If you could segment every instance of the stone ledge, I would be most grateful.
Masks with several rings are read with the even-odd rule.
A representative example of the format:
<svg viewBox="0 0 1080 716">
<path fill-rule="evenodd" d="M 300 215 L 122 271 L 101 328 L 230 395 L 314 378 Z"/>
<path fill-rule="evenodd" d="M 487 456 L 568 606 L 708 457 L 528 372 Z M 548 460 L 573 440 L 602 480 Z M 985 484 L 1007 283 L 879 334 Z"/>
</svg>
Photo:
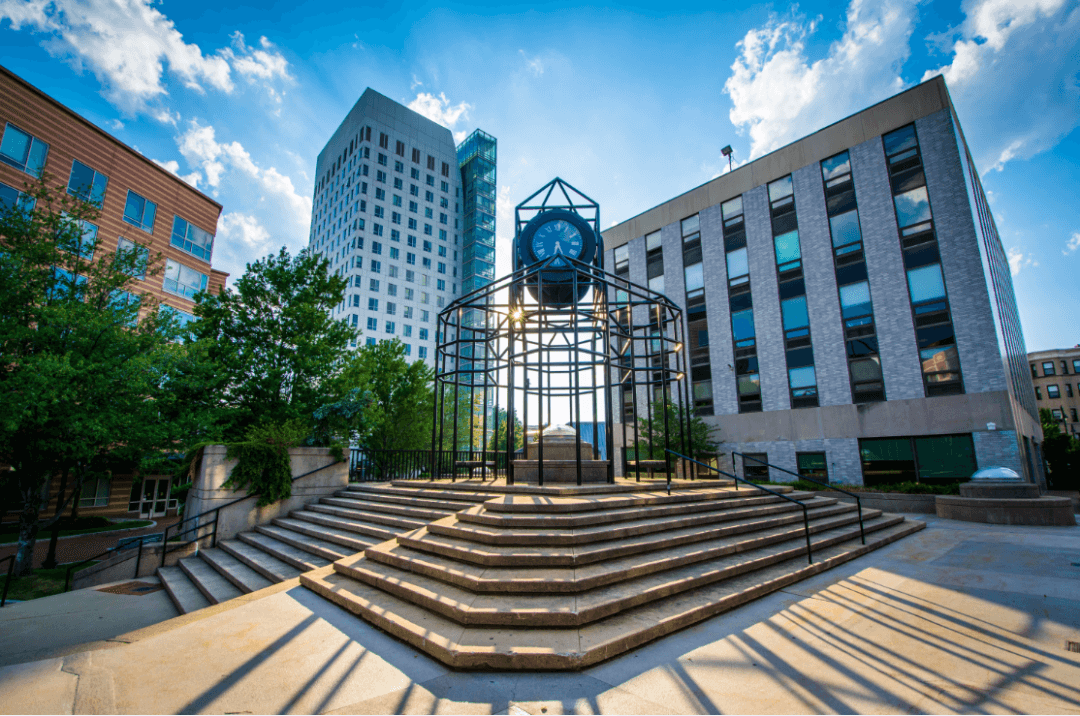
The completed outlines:
<svg viewBox="0 0 1080 716">
<path fill-rule="evenodd" d="M 866 492 L 857 493 L 863 508 L 879 509 L 889 512 L 936 514 L 935 495 L 898 493 Z M 823 491 L 817 494 L 826 495 L 855 504 L 855 499 L 843 493 L 828 491 Z"/>
<path fill-rule="evenodd" d="M 964 521 L 1006 525 L 1073 526 L 1077 524 L 1073 513 L 1071 499 L 1063 497 L 1042 497 L 1034 499 L 1019 499 L 972 498 L 959 496 L 937 496 L 935 503 L 937 516 L 944 518 Z"/>
</svg>

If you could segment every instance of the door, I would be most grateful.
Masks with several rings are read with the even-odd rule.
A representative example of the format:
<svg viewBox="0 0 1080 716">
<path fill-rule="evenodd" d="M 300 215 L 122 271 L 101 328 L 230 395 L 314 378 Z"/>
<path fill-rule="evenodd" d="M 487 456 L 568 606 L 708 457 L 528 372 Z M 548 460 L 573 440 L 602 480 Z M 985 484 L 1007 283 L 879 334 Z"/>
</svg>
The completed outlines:
<svg viewBox="0 0 1080 716">
<path fill-rule="evenodd" d="M 140 516 L 144 518 L 165 516 L 171 479 L 143 479 L 143 488 L 139 510 Z"/>
</svg>

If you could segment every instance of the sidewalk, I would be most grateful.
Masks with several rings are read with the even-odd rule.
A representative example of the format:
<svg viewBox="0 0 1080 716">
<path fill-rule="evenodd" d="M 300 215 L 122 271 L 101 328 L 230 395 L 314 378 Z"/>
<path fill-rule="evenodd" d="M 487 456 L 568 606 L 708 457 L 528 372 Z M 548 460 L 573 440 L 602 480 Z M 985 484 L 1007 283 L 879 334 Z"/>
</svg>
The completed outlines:
<svg viewBox="0 0 1080 716">
<path fill-rule="evenodd" d="M 175 524 L 180 518 L 173 516 L 154 518 L 156 525 L 143 528 L 120 531 L 102 532 L 85 535 L 76 535 L 68 537 L 62 537 L 58 540 L 56 557 L 59 564 L 64 564 L 81 561 L 97 555 L 115 546 L 120 539 L 162 532 L 168 526 Z M 34 551 L 34 568 L 40 568 L 47 554 L 50 532 L 39 532 Z M 0 545 L 0 559 L 17 551 L 17 542 Z"/>
<path fill-rule="evenodd" d="M 0 713 L 225 713 L 732 713 L 1080 713 L 1080 654 L 1065 650 L 1065 641 L 1080 638 L 1080 527 L 1011 527 L 947 521 L 932 516 L 910 515 L 928 523 L 927 530 L 811 579 L 579 673 L 454 672 L 303 588 L 287 584 L 115 638 L 123 645 L 0 668 Z"/>
</svg>

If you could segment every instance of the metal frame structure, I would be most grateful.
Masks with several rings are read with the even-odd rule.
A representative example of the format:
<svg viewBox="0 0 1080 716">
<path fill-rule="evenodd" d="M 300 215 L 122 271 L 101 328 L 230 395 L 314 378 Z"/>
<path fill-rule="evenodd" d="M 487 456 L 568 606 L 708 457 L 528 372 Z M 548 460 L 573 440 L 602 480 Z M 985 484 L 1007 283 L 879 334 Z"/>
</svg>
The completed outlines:
<svg viewBox="0 0 1080 716">
<path fill-rule="evenodd" d="M 615 404 L 619 406 L 624 447 L 630 444 L 621 391 L 629 389 L 634 397 L 630 433 L 636 446 L 640 444 L 637 428 L 640 416 L 650 432 L 655 420 L 664 420 L 665 445 L 654 446 L 670 477 L 669 448 L 690 455 L 689 432 L 691 402 L 682 309 L 663 295 L 603 270 L 603 244 L 598 244 L 594 262 L 588 263 L 565 256 L 553 257 L 522 268 L 456 300 L 438 315 L 431 476 L 456 475 L 461 466 L 484 473 L 505 454 L 507 484 L 514 484 L 514 459 L 526 454 L 515 449 L 518 407 L 527 434 L 531 410 L 535 410 L 539 486 L 544 484 L 544 444 L 539 435 L 555 413 L 569 415 L 577 433 L 577 483 L 582 485 L 581 423 L 591 412 L 594 455 L 601 455 L 598 419 L 604 415 L 608 482 L 614 482 L 616 471 L 614 442 Z M 558 178 L 525 200 L 516 210 L 516 236 L 536 216 L 554 209 L 571 209 L 594 226 L 599 243 L 599 206 Z M 442 457 L 465 451 L 482 459 L 446 464 Z M 653 416 L 653 402 L 662 400 L 663 414 Z M 575 301 L 551 301 L 552 296 L 580 297 Z M 669 425 L 673 405 L 680 426 Z M 670 443 L 672 434 L 681 436 L 677 444 Z M 494 444 L 503 420 L 500 444 Z"/>
</svg>

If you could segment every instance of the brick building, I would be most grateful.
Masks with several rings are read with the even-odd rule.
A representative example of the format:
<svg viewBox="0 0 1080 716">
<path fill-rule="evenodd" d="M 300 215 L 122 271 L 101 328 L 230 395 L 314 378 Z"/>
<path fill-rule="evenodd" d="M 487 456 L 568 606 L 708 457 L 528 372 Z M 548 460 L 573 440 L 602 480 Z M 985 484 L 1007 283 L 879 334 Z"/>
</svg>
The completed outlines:
<svg viewBox="0 0 1080 716">
<path fill-rule="evenodd" d="M 214 233 L 223 206 L 6 69 L 0 66 L 0 205 L 18 201 L 21 190 L 45 173 L 56 188 L 98 204 L 101 212 L 96 224 L 88 224 L 86 230 L 98 236 L 97 256 L 115 253 L 120 245 L 164 257 L 164 271 L 141 279 L 141 293 L 151 294 L 186 320 L 193 319 L 193 296 L 202 289 L 216 294 L 223 289 L 228 274 L 211 268 Z M 164 515 L 169 499 L 168 477 L 149 477 L 136 487 L 128 476 L 85 486 L 80 501 L 81 514 L 127 515 L 132 514 Z"/>
<path fill-rule="evenodd" d="M 605 265 L 636 283 L 649 285 L 685 308 L 694 409 L 719 429 L 729 469 L 732 451 L 752 454 L 782 468 L 847 484 L 961 480 L 982 467 L 1001 464 L 1044 486 L 1037 408 L 1007 260 L 943 78 L 936 77 L 738 168 L 605 231 Z M 613 398 L 625 416 L 646 397 L 625 391 Z M 742 474 L 768 474 L 738 462 Z M 795 479 L 774 470 L 772 480 Z"/>
<path fill-rule="evenodd" d="M 1034 385 L 1037 407 L 1051 410 L 1061 429 L 1065 433 L 1080 437 L 1080 344 L 1072 348 L 1056 349 L 1032 352 L 1027 355 Z"/>
</svg>

